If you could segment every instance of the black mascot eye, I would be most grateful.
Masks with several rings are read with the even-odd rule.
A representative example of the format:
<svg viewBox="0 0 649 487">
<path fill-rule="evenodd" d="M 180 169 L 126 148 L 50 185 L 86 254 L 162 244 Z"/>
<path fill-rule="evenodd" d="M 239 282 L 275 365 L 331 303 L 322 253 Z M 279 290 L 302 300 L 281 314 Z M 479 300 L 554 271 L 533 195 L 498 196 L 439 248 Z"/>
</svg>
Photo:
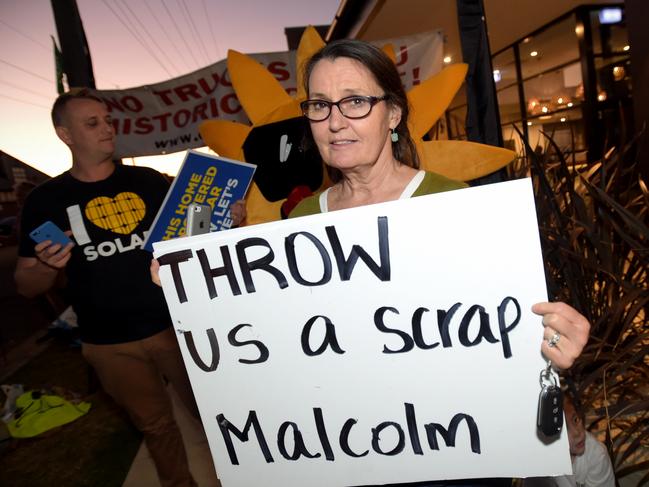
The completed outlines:
<svg viewBox="0 0 649 487">
<path fill-rule="evenodd" d="M 311 140 L 310 129 L 307 121 L 303 116 L 278 122 L 264 125 L 253 128 L 243 144 L 243 149 L 246 162 L 258 165 L 253 178 L 262 194 L 268 201 L 273 202 L 287 198 L 293 189 L 299 186 L 308 186 L 312 191 L 316 191 L 323 183 L 323 165 L 317 148 Z"/>
</svg>

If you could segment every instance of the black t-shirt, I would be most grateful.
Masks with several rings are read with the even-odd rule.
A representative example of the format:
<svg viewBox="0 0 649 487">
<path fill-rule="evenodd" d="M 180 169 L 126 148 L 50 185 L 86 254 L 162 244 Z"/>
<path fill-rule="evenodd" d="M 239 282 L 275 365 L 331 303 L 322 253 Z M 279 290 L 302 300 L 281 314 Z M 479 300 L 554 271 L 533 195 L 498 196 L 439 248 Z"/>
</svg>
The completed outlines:
<svg viewBox="0 0 649 487">
<path fill-rule="evenodd" d="M 153 169 L 118 165 L 107 179 L 95 182 L 81 182 L 66 172 L 46 182 L 33 190 L 27 198 L 22 213 L 19 256 L 33 257 L 35 244 L 29 236 L 29 232 L 47 220 L 51 220 L 63 230 L 72 230 L 75 243 L 71 258 L 66 267 L 69 296 L 78 318 L 82 342 L 98 344 L 121 343 L 146 338 L 167 328 L 171 322 L 161 289 L 150 281 L 149 267 L 152 255 L 141 249 L 145 236 L 166 194 L 169 184 L 162 175 Z"/>
</svg>

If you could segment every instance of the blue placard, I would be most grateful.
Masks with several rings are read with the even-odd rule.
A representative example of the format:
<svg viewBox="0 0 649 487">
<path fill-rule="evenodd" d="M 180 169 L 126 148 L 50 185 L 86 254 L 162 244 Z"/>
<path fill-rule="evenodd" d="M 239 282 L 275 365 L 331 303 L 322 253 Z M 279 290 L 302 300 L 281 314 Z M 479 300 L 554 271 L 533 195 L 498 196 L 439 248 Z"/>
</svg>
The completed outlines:
<svg viewBox="0 0 649 487">
<path fill-rule="evenodd" d="M 147 235 L 144 245 L 144 250 L 153 251 L 152 243 L 171 239 L 185 235 L 187 208 L 190 203 L 207 204 L 212 208 L 210 232 L 231 228 L 233 222 L 230 213 L 230 205 L 237 200 L 243 199 L 252 180 L 256 167 L 255 165 L 189 150 Z"/>
</svg>

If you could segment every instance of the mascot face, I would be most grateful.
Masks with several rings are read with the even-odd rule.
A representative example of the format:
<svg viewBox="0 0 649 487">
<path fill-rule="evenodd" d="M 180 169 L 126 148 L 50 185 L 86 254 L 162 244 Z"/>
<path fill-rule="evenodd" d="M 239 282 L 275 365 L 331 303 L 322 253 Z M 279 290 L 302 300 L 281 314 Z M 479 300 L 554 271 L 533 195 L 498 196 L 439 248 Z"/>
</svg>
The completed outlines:
<svg viewBox="0 0 649 487">
<path fill-rule="evenodd" d="M 265 199 L 271 202 L 276 202 L 287 198 L 293 189 L 299 186 L 306 186 L 314 193 L 323 183 L 322 162 L 317 149 L 313 144 L 308 142 L 310 138 L 308 122 L 303 117 L 299 117 L 255 127 L 249 133 L 243 145 L 243 151 L 246 162 L 257 165 L 254 180 Z"/>
<path fill-rule="evenodd" d="M 298 95 L 293 99 L 266 68 L 253 59 L 235 51 L 228 51 L 228 69 L 234 90 L 253 126 L 222 120 L 204 121 L 199 130 L 204 141 L 212 150 L 224 157 L 245 161 L 257 165 L 255 178 L 247 197 L 247 223 L 254 224 L 277 220 L 285 216 L 301 197 L 326 188 L 331 184 L 309 132 L 308 122 L 302 117 L 299 102 L 306 98 L 301 77 L 298 78 Z M 468 68 L 463 63 L 446 67 L 439 73 L 408 90 L 408 98 L 411 109 L 409 128 L 416 145 L 423 169 L 441 174 L 452 179 L 466 181 L 492 173 L 515 159 L 515 153 L 501 148 L 463 141 L 445 140 L 424 141 L 423 137 L 443 114 L 463 82 Z M 305 30 L 297 52 L 298 73 L 304 61 L 325 45 L 313 26 Z M 396 56 L 391 45 L 386 45 L 383 50 L 394 61 Z"/>
</svg>

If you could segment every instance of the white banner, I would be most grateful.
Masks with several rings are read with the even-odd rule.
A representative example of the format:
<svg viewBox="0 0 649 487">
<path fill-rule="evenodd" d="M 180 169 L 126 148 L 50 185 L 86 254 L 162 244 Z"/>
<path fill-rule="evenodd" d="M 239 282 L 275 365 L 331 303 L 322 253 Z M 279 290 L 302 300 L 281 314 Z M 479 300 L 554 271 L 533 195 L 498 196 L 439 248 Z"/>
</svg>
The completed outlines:
<svg viewBox="0 0 649 487">
<path fill-rule="evenodd" d="M 334 487 L 463 478 L 556 475 L 572 472 L 565 429 L 556 442 L 541 441 L 536 430 L 539 375 L 545 364 L 540 352 L 542 319 L 531 312 L 531 305 L 547 299 L 531 181 L 519 180 L 162 242 L 154 245 L 165 293 L 217 469 L 224 487 L 263 485 Z"/>
<path fill-rule="evenodd" d="M 208 119 L 222 119 L 249 123 L 229 80 L 226 59 L 184 76 L 156 84 L 121 90 L 100 90 L 96 93 L 105 100 L 112 115 L 117 136 L 116 157 L 131 157 L 162 154 L 204 146 L 198 131 L 199 124 Z M 426 79 L 442 68 L 443 36 L 440 30 L 428 33 L 377 42 L 379 46 L 392 42 L 397 58 L 397 64 L 406 89 Z M 296 94 L 295 51 L 249 54 L 266 66 L 289 94 Z"/>
</svg>

